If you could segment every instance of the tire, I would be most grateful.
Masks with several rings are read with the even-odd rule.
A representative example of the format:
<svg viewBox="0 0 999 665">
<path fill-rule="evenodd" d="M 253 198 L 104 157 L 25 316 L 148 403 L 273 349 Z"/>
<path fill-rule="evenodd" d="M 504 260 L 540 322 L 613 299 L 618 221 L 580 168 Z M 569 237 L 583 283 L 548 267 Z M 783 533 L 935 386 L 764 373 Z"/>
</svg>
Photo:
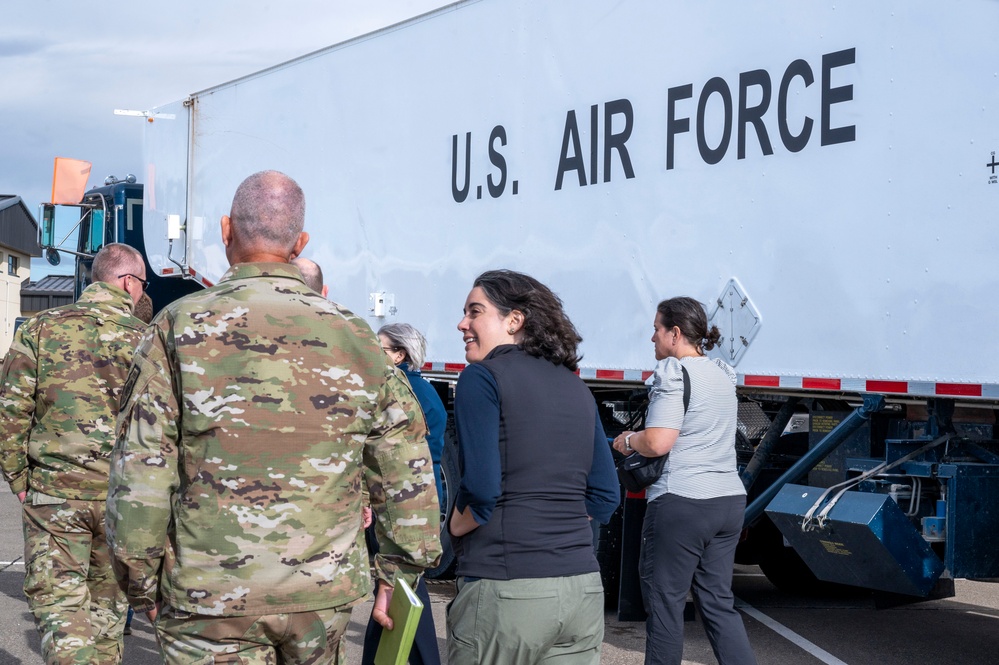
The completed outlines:
<svg viewBox="0 0 999 665">
<path fill-rule="evenodd" d="M 427 579 L 436 580 L 449 580 L 454 578 L 457 562 L 451 537 L 447 528 L 447 518 L 453 512 L 456 495 L 456 489 L 460 482 L 460 473 L 458 463 L 457 439 L 453 416 L 449 416 L 444 436 L 444 445 L 441 462 L 441 471 L 444 500 L 441 505 L 440 538 L 442 553 L 438 566 L 426 570 L 424 575 Z"/>
</svg>

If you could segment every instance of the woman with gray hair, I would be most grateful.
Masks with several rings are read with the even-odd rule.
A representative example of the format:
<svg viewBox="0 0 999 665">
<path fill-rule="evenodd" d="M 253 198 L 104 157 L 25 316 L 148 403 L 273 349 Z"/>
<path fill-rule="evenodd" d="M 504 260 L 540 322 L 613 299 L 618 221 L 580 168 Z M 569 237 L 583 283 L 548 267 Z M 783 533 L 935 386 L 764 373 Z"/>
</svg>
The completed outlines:
<svg viewBox="0 0 999 665">
<path fill-rule="evenodd" d="M 440 464 L 444 445 L 444 435 L 447 415 L 443 404 L 437 392 L 420 373 L 426 355 L 426 339 L 416 328 L 406 323 L 393 323 L 381 327 L 377 333 L 382 347 L 394 364 L 404 371 L 423 410 L 429 432 L 427 439 L 432 458 L 439 499 L 443 505 L 443 495 Z"/>
<path fill-rule="evenodd" d="M 416 328 L 406 323 L 393 323 L 381 327 L 377 333 L 382 348 L 394 364 L 404 372 L 422 409 L 428 428 L 427 440 L 431 455 L 439 500 L 444 505 L 441 468 L 447 413 L 438 393 L 420 373 L 426 355 L 426 339 Z M 441 665 L 432 611 L 423 611 L 420 617 L 409 660 L 410 665 Z M 373 665 L 382 627 L 372 619 L 367 626 L 362 657 L 362 665 Z M 422 575 L 415 590 L 427 609 L 430 605 L 430 598 Z"/>
<path fill-rule="evenodd" d="M 418 330 L 408 323 L 392 323 L 381 327 L 377 333 L 382 343 L 382 347 L 397 366 L 404 364 L 418 376 L 424 362 L 426 351 L 426 339 Z"/>
</svg>

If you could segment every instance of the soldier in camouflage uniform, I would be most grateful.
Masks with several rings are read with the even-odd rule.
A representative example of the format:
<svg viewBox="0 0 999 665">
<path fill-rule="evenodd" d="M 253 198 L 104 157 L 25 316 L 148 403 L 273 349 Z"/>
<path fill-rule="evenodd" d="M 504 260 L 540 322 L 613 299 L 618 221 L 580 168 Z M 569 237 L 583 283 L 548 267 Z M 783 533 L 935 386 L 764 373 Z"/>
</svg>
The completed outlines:
<svg viewBox="0 0 999 665">
<path fill-rule="evenodd" d="M 9 485 L 22 502 L 26 571 L 24 590 L 41 636 L 43 656 L 48 664 L 120 663 L 126 602 L 112 575 L 104 531 L 105 498 L 119 397 L 145 324 L 132 315 L 133 306 L 143 293 L 146 272 L 141 254 L 126 245 L 110 244 L 97 253 L 92 268 L 93 282 L 76 303 L 48 310 L 26 321 L 18 330 L 4 364 L 0 402 L 0 466 Z"/>
<path fill-rule="evenodd" d="M 222 236 L 231 267 L 215 287 L 168 305 L 151 324 L 139 346 L 125 392 L 112 464 L 107 519 L 115 571 L 135 610 L 151 610 L 166 663 L 342 663 L 342 639 L 352 606 L 363 601 L 371 584 L 361 520 L 362 486 L 367 488 L 376 511 L 381 552 L 375 563 L 380 606 L 385 608 L 396 572 L 412 580 L 439 557 L 439 515 L 433 472 L 421 410 L 404 377 L 388 360 L 366 322 L 305 286 L 298 270 L 287 263 L 304 248 L 304 197 L 295 181 L 271 170 L 250 176 L 236 191 L 230 215 L 222 218 Z"/>
</svg>

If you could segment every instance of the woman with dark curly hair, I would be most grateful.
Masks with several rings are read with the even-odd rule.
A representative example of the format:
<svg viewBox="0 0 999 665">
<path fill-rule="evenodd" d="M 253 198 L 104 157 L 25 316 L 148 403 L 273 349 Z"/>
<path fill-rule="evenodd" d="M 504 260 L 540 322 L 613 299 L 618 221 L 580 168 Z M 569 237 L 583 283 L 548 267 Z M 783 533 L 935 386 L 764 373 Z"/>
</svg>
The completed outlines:
<svg viewBox="0 0 999 665">
<path fill-rule="evenodd" d="M 639 572 L 647 617 L 646 665 L 680 665 L 683 654 L 683 612 L 688 592 L 692 589 L 710 643 L 720 665 L 757 665 L 741 616 L 734 607 L 732 580 L 735 553 L 744 520 L 746 492 L 739 476 L 734 445 L 737 423 L 736 374 L 726 362 L 704 356 L 721 339 L 717 326 L 708 327 L 704 306 L 690 297 L 678 297 L 660 302 L 657 308 L 652 339 L 658 364 L 650 381 L 650 402 L 643 431 L 622 433 L 614 440 L 614 447 L 624 455 L 636 451 L 647 458 L 668 455 L 661 477 L 646 490 L 647 506 L 643 527 Z M 684 411 L 684 372 L 689 380 L 689 403 Z"/>
<path fill-rule="evenodd" d="M 533 663 L 555 657 L 567 665 L 599 663 L 603 632 L 603 592 L 589 519 L 606 522 L 621 501 L 611 454 L 591 392 L 574 372 L 578 365 L 580 336 L 564 312 L 558 296 L 534 278 L 506 269 L 480 274 L 468 296 L 458 328 L 463 334 L 467 366 L 456 386 L 455 411 L 462 478 L 448 528 L 456 540 L 458 593 L 448 610 L 448 661 L 451 665 Z"/>
</svg>

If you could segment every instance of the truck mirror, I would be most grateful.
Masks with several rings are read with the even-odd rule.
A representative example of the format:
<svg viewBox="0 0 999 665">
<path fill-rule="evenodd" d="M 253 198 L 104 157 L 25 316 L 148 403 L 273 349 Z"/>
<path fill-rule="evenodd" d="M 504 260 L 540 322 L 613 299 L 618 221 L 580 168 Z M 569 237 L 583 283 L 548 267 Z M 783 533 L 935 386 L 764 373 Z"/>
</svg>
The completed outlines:
<svg viewBox="0 0 999 665">
<path fill-rule="evenodd" d="M 39 231 L 39 247 L 46 248 L 54 246 L 55 222 L 55 205 L 49 204 L 41 204 L 41 218 L 42 222 Z"/>
<path fill-rule="evenodd" d="M 60 265 L 61 260 L 61 256 L 57 250 L 49 246 L 45 251 L 44 255 L 47 262 L 54 266 Z"/>
</svg>

